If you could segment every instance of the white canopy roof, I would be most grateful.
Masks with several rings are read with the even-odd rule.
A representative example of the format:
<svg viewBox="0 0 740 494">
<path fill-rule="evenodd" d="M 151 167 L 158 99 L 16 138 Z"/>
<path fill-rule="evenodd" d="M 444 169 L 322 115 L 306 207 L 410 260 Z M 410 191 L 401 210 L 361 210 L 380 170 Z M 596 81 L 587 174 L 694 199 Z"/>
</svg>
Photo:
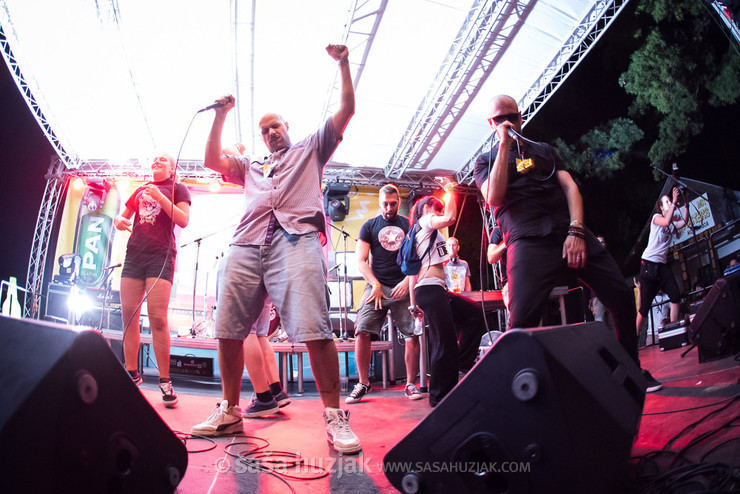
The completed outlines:
<svg viewBox="0 0 740 494">
<path fill-rule="evenodd" d="M 363 2 L 343 0 L 290 0 L 255 2 L 216 0 L 0 0 L 0 25 L 7 41 L 3 46 L 5 58 L 28 89 L 27 99 L 72 163 L 103 159 L 111 163 L 149 159 L 155 152 L 166 151 L 176 155 L 182 146 L 181 160 L 202 160 L 212 115 L 195 112 L 223 94 L 234 93 L 238 105 L 227 122 L 223 145 L 243 141 L 250 152 L 260 157 L 267 152 L 253 126 L 263 113 L 276 110 L 288 120 L 293 141 L 311 133 L 327 115 L 324 111 L 337 66 L 324 50 L 326 44 L 346 42 L 351 48 L 350 60 L 356 80 L 356 112 L 332 161 L 354 167 L 387 167 L 399 145 L 413 138 L 412 122 L 439 130 L 439 137 L 421 143 L 434 152 L 414 154 L 406 167 L 459 170 L 491 135 L 486 120 L 487 101 L 497 93 L 512 94 L 524 109 L 548 93 L 547 84 L 559 68 L 584 56 L 578 45 L 594 36 L 591 30 L 615 3 L 586 0 L 487 1 L 483 0 L 380 0 Z M 457 79 L 464 87 L 453 106 L 429 109 L 423 102 L 438 101 L 457 89 L 444 86 Z M 495 34 L 487 52 L 471 54 L 477 36 Z M 494 21 L 470 18 L 483 12 L 495 17 Z M 450 60 L 466 60 L 462 73 Z M 490 66 L 486 74 L 475 76 L 475 69 Z M 460 26 L 473 25 L 468 32 Z"/>
</svg>

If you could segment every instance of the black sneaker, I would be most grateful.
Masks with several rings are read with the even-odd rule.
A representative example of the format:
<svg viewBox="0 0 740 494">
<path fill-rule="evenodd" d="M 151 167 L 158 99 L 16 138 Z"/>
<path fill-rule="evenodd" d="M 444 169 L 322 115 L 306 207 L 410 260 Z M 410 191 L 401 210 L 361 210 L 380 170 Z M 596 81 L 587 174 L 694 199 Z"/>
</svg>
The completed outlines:
<svg viewBox="0 0 740 494">
<path fill-rule="evenodd" d="M 280 408 L 282 408 L 290 404 L 291 400 L 288 394 L 283 390 L 281 390 L 278 394 L 274 395 L 273 394 L 273 398 L 277 403 Z"/>
<path fill-rule="evenodd" d="M 279 409 L 278 403 L 273 398 L 268 402 L 264 402 L 260 401 L 255 397 L 250 404 L 249 407 L 243 410 L 242 415 L 245 418 L 255 418 L 269 415 L 273 415 L 277 413 Z"/>
<path fill-rule="evenodd" d="M 173 389 L 171 381 L 167 381 L 165 382 L 160 382 L 159 386 L 162 393 L 162 399 L 165 406 L 169 408 L 173 407 L 177 404 L 178 400 L 177 396 Z"/>
<path fill-rule="evenodd" d="M 355 386 L 352 392 L 346 397 L 345 402 L 348 404 L 352 404 L 360 402 L 365 395 L 371 391 L 371 386 L 358 382 Z"/>
<path fill-rule="evenodd" d="M 660 390 L 663 386 L 662 383 L 658 381 L 646 370 L 642 368 L 642 374 L 647 382 L 646 394 Z"/>
</svg>

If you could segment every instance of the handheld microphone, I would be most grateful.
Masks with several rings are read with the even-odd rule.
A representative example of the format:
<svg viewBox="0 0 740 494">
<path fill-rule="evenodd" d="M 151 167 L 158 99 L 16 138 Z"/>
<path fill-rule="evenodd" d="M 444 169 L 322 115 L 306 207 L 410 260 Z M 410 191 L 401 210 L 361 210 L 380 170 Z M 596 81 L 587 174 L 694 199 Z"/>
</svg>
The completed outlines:
<svg viewBox="0 0 740 494">
<path fill-rule="evenodd" d="M 517 141 L 518 141 L 521 136 L 521 135 L 516 132 L 512 127 L 507 127 L 507 134 L 513 139 Z"/>
<path fill-rule="evenodd" d="M 683 199 L 684 189 L 680 181 L 680 176 L 679 169 L 677 163 L 672 163 L 672 177 L 681 194 L 676 202 L 676 207 L 683 207 L 684 200 Z"/>
<path fill-rule="evenodd" d="M 342 263 L 338 263 L 333 267 L 328 270 L 327 273 L 330 273 L 335 270 L 343 266 L 344 264 Z"/>
<path fill-rule="evenodd" d="M 213 109 L 223 106 L 225 104 L 216 102 L 203 108 L 197 111 L 199 112 L 196 113 L 199 113 L 207 111 Z"/>
</svg>

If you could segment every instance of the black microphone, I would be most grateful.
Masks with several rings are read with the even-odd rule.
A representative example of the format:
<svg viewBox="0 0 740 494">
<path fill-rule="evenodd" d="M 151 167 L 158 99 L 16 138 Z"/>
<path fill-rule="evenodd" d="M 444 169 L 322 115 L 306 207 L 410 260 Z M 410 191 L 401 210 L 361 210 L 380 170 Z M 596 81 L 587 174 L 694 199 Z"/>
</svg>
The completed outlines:
<svg viewBox="0 0 740 494">
<path fill-rule="evenodd" d="M 122 264 L 120 263 L 113 265 L 103 268 L 104 271 L 114 269 L 122 266 Z"/>
<path fill-rule="evenodd" d="M 680 195 L 676 202 L 676 208 L 683 207 L 683 203 L 684 203 L 683 199 L 684 189 L 680 182 L 680 176 L 679 169 L 677 163 L 672 163 L 672 177 L 678 188 L 680 192 Z"/>
<path fill-rule="evenodd" d="M 225 105 L 223 103 L 215 102 L 214 103 L 203 108 L 199 110 L 198 111 L 197 113 L 205 112 L 206 111 L 220 107 Z"/>
</svg>

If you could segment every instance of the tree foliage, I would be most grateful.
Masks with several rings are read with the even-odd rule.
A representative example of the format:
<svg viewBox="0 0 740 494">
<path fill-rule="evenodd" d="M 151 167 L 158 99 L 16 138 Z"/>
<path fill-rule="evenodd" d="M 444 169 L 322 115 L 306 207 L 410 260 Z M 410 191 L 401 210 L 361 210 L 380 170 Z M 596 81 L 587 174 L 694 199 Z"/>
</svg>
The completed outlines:
<svg viewBox="0 0 740 494">
<path fill-rule="evenodd" d="M 584 178 L 595 178 L 604 180 L 612 177 L 615 172 L 624 168 L 626 160 L 635 143 L 643 138 L 643 131 L 637 127 L 632 120 L 625 118 L 617 118 L 591 130 L 580 138 L 577 144 L 571 145 L 559 138 L 555 139 L 554 145 L 566 168 Z"/>
<path fill-rule="evenodd" d="M 680 156 L 685 150 L 691 138 L 700 134 L 703 128 L 702 111 L 704 105 L 721 106 L 735 103 L 740 97 L 740 56 L 727 43 L 720 47 L 708 40 L 709 31 L 716 29 L 704 3 L 696 0 L 644 0 L 637 8 L 638 15 L 648 15 L 650 20 L 648 28 L 638 30 L 636 36 L 645 41 L 632 55 L 629 67 L 620 77 L 620 83 L 627 93 L 635 97 L 629 113 L 633 118 L 652 117 L 657 123 L 657 137 L 647 153 L 650 160 L 661 165 Z"/>
</svg>

